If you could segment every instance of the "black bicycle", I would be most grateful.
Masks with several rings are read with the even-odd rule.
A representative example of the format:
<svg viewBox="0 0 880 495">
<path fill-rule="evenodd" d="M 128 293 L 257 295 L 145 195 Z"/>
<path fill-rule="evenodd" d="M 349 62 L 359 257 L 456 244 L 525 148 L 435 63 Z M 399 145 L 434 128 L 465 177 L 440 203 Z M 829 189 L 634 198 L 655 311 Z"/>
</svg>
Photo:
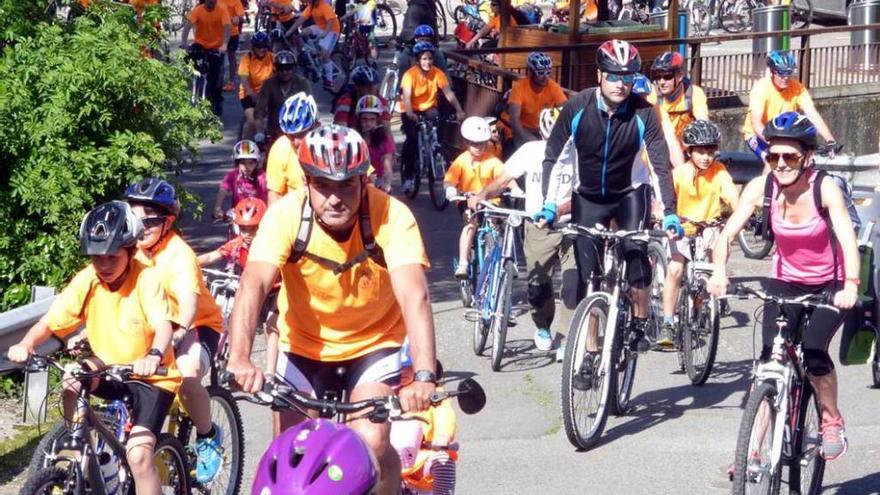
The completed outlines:
<svg viewBox="0 0 880 495">
<path fill-rule="evenodd" d="M 439 121 L 431 120 L 419 114 L 418 118 L 417 145 L 417 156 L 416 163 L 412 164 L 411 176 L 404 178 L 412 181 L 412 187 L 404 193 L 411 199 L 415 199 L 419 192 L 422 176 L 427 178 L 432 203 L 437 210 L 442 211 L 447 207 L 449 202 L 446 197 L 443 180 L 449 164 L 449 160 L 439 141 L 438 132 Z"/>
</svg>

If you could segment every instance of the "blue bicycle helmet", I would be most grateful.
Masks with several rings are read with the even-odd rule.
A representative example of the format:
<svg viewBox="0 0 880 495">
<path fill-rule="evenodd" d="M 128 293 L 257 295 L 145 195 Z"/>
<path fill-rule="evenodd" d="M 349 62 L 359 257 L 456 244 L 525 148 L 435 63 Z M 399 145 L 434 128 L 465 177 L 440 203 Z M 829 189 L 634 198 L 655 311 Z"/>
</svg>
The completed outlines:
<svg viewBox="0 0 880 495">
<path fill-rule="evenodd" d="M 414 31 L 414 38 L 420 38 L 425 37 L 434 38 L 434 29 L 428 25 L 423 24 L 416 27 Z"/>
<path fill-rule="evenodd" d="M 268 34 L 261 31 L 254 34 L 252 38 L 252 47 L 255 48 L 261 47 L 264 48 L 268 48 L 271 44 L 271 40 Z"/>
<path fill-rule="evenodd" d="M 300 92 L 286 99 L 279 112 L 279 124 L 282 131 L 287 134 L 293 134 L 305 132 L 311 130 L 317 121 L 318 114 L 316 102 L 312 96 L 304 92 Z"/>
<path fill-rule="evenodd" d="M 542 52 L 531 52 L 527 59 L 527 65 L 530 70 L 534 72 L 541 72 L 546 73 L 552 69 L 552 61 L 549 56 Z"/>
<path fill-rule="evenodd" d="M 417 57 L 423 53 L 429 51 L 433 54 L 435 51 L 435 47 L 432 43 L 425 41 L 420 41 L 415 44 L 412 49 L 413 55 Z"/>
<path fill-rule="evenodd" d="M 774 72 L 784 76 L 793 74 L 797 67 L 797 63 L 794 54 L 789 51 L 771 51 L 767 57 L 767 66 Z"/>
<path fill-rule="evenodd" d="M 763 133 L 765 138 L 769 141 L 775 138 L 779 138 L 792 139 L 800 142 L 806 147 L 811 149 L 817 147 L 817 130 L 811 121 L 805 116 L 796 112 L 785 112 L 773 118 L 765 127 Z"/>
<path fill-rule="evenodd" d="M 159 208 L 171 215 L 178 215 L 180 210 L 180 205 L 176 195 L 175 188 L 170 184 L 164 180 L 157 178 L 147 178 L 129 185 L 125 192 L 124 199 L 130 204 L 141 204 Z"/>
<path fill-rule="evenodd" d="M 374 85 L 378 83 L 378 76 L 375 70 L 371 67 L 367 65 L 359 65 L 352 70 L 351 77 L 351 81 L 354 85 L 361 86 Z"/>
</svg>

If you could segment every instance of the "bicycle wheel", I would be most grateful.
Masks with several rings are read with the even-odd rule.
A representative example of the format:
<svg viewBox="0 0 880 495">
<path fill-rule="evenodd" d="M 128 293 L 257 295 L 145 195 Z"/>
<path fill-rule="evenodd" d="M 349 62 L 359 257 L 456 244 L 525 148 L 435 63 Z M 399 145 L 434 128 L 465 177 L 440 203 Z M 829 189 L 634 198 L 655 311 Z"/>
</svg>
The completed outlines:
<svg viewBox="0 0 880 495">
<path fill-rule="evenodd" d="M 586 298 L 577 306 L 571 325 L 562 370 L 561 406 L 564 426 L 569 442 L 577 448 L 583 450 L 591 448 L 599 441 L 609 414 L 614 386 L 614 366 L 607 366 L 602 362 L 601 349 L 606 343 L 605 334 L 612 329 L 608 325 L 609 304 L 605 295 L 593 294 Z M 594 359 L 592 380 L 587 384 L 577 382 L 585 358 Z M 593 355 L 587 355 L 587 337 L 590 332 L 597 334 L 600 353 Z"/>
<path fill-rule="evenodd" d="M 762 259 L 768 255 L 773 246 L 773 242 L 765 240 L 757 234 L 757 230 L 759 230 L 762 217 L 761 209 L 756 209 L 751 220 L 746 225 L 737 235 L 737 241 L 745 257 L 751 259 Z"/>
<path fill-rule="evenodd" d="M 397 36 L 397 23 L 395 14 L 389 6 L 382 4 L 376 5 L 374 23 L 375 21 L 375 37 L 378 46 L 387 46 L 389 41 Z"/>
<path fill-rule="evenodd" d="M 648 257 L 653 275 L 650 289 L 649 324 L 646 335 L 650 342 L 654 343 L 659 339 L 663 316 L 663 288 L 665 284 L 667 265 L 668 261 L 666 251 L 662 244 L 656 241 L 651 241 L 648 245 Z"/>
<path fill-rule="evenodd" d="M 511 297 L 515 268 L 511 259 L 505 259 L 500 269 L 498 287 L 496 294 L 496 301 L 494 307 L 495 313 L 492 319 L 491 329 L 493 336 L 493 345 L 491 359 L 491 366 L 493 371 L 499 371 L 501 366 L 501 360 L 503 356 L 506 342 L 507 331 L 511 312 Z"/>
<path fill-rule="evenodd" d="M 719 16 L 722 28 L 729 33 L 738 33 L 750 30 L 752 21 L 752 5 L 747 0 L 725 0 L 721 3 Z"/>
<path fill-rule="evenodd" d="M 690 14 L 691 18 L 692 35 L 696 37 L 708 36 L 711 28 L 711 16 L 705 5 L 696 5 L 691 8 Z"/>
<path fill-rule="evenodd" d="M 207 390 L 211 401 L 211 421 L 224 432 L 221 446 L 222 456 L 221 467 L 214 479 L 209 483 L 197 486 L 197 490 L 212 494 L 234 495 L 239 492 L 243 474 L 245 447 L 243 424 L 240 411 L 236 402 L 228 390 L 215 386 L 208 386 Z M 181 425 L 177 437 L 182 444 L 189 446 L 195 443 L 195 431 L 190 420 L 185 420 Z"/>
<path fill-rule="evenodd" d="M 19 493 L 22 495 L 52 495 L 58 493 L 65 493 L 68 479 L 68 475 L 75 476 L 72 471 L 59 467 L 47 467 L 32 473 L 30 477 L 24 485 Z"/>
<path fill-rule="evenodd" d="M 326 89 L 335 96 L 341 94 L 344 90 L 347 82 L 349 71 L 346 69 L 348 61 L 347 62 L 348 57 L 338 51 L 331 54 L 330 58 L 335 67 L 334 68 L 330 78 L 331 86 Z"/>
<path fill-rule="evenodd" d="M 781 482 L 781 459 L 775 467 L 771 467 L 774 427 L 777 418 L 774 404 L 777 393 L 775 384 L 764 381 L 751 391 L 743 415 L 738 436 L 734 464 L 733 495 L 756 494 L 778 494 Z"/>
<path fill-rule="evenodd" d="M 630 311 L 628 305 L 618 312 L 618 316 L 615 347 L 612 353 L 612 361 L 616 370 L 614 374 L 615 393 L 612 402 L 612 413 L 617 416 L 625 415 L 630 406 L 631 399 L 637 365 L 638 353 L 631 350 L 625 341 L 626 332 L 623 330 L 629 327 L 626 316 Z"/>
<path fill-rule="evenodd" d="M 70 435 L 64 421 L 60 421 L 47 431 L 47 432 L 38 443 L 35 449 L 28 467 L 28 472 L 33 475 L 40 470 L 49 467 L 47 459 L 50 454 L 56 453 L 58 441 Z"/>
<path fill-rule="evenodd" d="M 391 110 L 393 113 L 393 108 L 397 99 L 398 89 L 398 72 L 391 70 L 387 70 L 380 86 L 380 96 L 386 100 L 392 108 Z"/>
<path fill-rule="evenodd" d="M 791 0 L 789 13 L 790 17 L 790 29 L 804 29 L 809 27 L 812 21 L 812 4 L 810 0 Z"/>
<path fill-rule="evenodd" d="M 693 385 L 698 386 L 703 385 L 711 373 L 717 351 L 720 321 L 719 307 L 718 300 L 709 296 L 705 289 L 701 289 L 695 296 L 693 318 L 683 329 L 682 339 L 685 359 L 686 371 Z M 703 288 L 708 282 L 708 277 L 704 274 L 700 275 Z"/>
<path fill-rule="evenodd" d="M 446 11 L 443 6 L 442 0 L 434 0 L 435 14 L 436 14 L 438 31 L 437 34 L 438 38 L 442 41 L 446 40 L 448 33 L 448 28 Z"/>
<path fill-rule="evenodd" d="M 678 366 L 680 371 L 686 371 L 686 360 L 683 336 L 685 327 L 690 324 L 690 316 L 693 312 L 692 307 L 692 300 L 689 293 L 687 285 L 687 281 L 683 279 L 679 291 L 675 313 L 675 318 L 677 321 L 675 326 L 674 341 Z"/>
<path fill-rule="evenodd" d="M 445 210 L 449 203 L 446 197 L 443 179 L 445 175 L 447 160 L 444 153 L 439 149 L 434 152 L 430 161 L 430 172 L 428 176 L 429 193 L 433 204 L 436 210 L 441 211 Z"/>
<path fill-rule="evenodd" d="M 789 485 L 791 492 L 801 495 L 817 495 L 821 493 L 825 466 L 825 461 L 820 452 L 820 443 L 819 428 L 821 417 L 817 398 L 810 384 L 806 382 L 803 387 L 800 401 L 798 424 L 794 440 L 794 450 L 796 457 L 789 466 Z"/>
<path fill-rule="evenodd" d="M 483 271 L 491 269 L 491 258 L 495 243 L 495 238 L 490 234 L 486 234 L 480 235 L 478 232 L 478 242 L 483 242 L 483 259 L 481 264 L 484 270 L 476 273 L 476 279 L 473 305 L 478 314 L 475 319 L 473 331 L 473 349 L 476 355 L 480 357 L 484 353 L 489 330 L 490 330 L 489 323 L 482 315 L 482 308 L 484 303 L 484 299 L 489 296 L 487 289 L 486 278 L 488 278 Z"/>
<path fill-rule="evenodd" d="M 190 475 L 187 458 L 183 444 L 177 439 L 167 434 L 160 434 L 155 447 L 153 459 L 159 476 L 161 493 L 172 495 L 190 495 Z"/>
</svg>

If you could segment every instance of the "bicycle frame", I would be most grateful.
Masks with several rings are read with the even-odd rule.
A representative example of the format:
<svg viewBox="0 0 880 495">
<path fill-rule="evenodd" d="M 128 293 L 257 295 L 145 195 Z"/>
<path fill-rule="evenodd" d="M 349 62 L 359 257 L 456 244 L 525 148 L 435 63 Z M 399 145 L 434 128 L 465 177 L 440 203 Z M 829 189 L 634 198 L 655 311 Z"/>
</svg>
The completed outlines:
<svg viewBox="0 0 880 495">
<path fill-rule="evenodd" d="M 418 169 L 419 177 L 428 173 L 433 179 L 442 181 L 445 174 L 445 170 L 441 172 L 435 169 L 436 167 L 435 153 L 439 145 L 437 134 L 437 125 L 422 116 L 418 123 L 418 138 L 419 162 Z M 429 153 L 428 163 L 425 163 L 425 154 Z"/>
<path fill-rule="evenodd" d="M 497 291 L 499 287 L 500 270 L 505 260 L 513 260 L 516 267 L 515 236 L 515 230 L 521 223 L 521 218 L 516 218 L 523 213 L 494 207 L 478 212 L 484 215 L 483 223 L 478 232 L 476 240 L 477 248 L 477 258 L 480 264 L 475 294 L 481 295 L 474 298 L 481 317 L 486 321 L 496 315 L 497 308 L 495 307 Z M 485 254 L 483 250 L 485 235 L 492 235 L 496 241 L 489 256 L 488 264 L 484 264 Z M 504 220 L 504 230 L 499 229 L 498 220 Z"/>
</svg>

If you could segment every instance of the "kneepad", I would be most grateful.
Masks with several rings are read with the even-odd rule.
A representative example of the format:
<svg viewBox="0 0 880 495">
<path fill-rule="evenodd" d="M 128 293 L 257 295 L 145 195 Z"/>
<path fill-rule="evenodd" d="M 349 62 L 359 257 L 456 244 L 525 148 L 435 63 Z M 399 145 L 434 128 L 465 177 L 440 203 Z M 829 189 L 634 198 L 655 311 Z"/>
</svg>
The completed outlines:
<svg viewBox="0 0 880 495">
<path fill-rule="evenodd" d="M 536 285 L 528 284 L 528 298 L 529 304 L 536 308 L 542 307 L 547 301 L 553 297 L 553 288 L 552 284 L 546 284 Z"/>
<path fill-rule="evenodd" d="M 812 349 L 804 349 L 804 361 L 809 374 L 819 377 L 827 375 L 834 370 L 834 365 L 828 353 L 824 351 Z"/>
</svg>

